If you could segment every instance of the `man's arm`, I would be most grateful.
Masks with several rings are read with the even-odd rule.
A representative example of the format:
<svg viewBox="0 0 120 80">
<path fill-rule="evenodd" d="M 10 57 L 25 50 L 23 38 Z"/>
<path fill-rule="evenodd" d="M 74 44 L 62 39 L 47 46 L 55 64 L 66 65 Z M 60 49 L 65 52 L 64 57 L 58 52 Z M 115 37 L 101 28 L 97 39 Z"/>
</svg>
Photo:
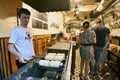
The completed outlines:
<svg viewBox="0 0 120 80">
<path fill-rule="evenodd" d="M 15 45 L 11 43 L 8 44 L 8 49 L 10 52 L 11 53 L 17 57 L 19 58 L 20 55 L 15 47 Z"/>
<path fill-rule="evenodd" d="M 28 61 L 23 55 L 18 52 L 14 44 L 10 43 L 9 42 L 8 49 L 10 52 L 11 53 L 14 55 L 18 58 L 20 62 L 25 63 Z"/>
<path fill-rule="evenodd" d="M 110 42 L 111 42 L 112 38 L 111 34 L 109 33 L 107 36 Z"/>
</svg>

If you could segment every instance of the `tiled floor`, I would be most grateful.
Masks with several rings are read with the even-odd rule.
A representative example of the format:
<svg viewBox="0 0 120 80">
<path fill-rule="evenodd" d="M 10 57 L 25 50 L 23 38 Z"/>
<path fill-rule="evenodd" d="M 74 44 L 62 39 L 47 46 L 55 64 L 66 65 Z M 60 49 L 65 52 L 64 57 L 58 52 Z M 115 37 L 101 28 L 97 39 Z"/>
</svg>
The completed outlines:
<svg viewBox="0 0 120 80">
<path fill-rule="evenodd" d="M 114 72 L 113 72 L 111 68 L 110 68 L 106 65 L 107 66 L 103 69 L 105 70 L 103 70 L 99 73 L 97 77 L 90 77 L 90 79 L 89 80 L 120 80 L 120 78 L 118 79 L 118 78 Z M 84 79 L 79 77 L 80 69 L 80 59 L 81 61 L 79 53 L 79 49 L 77 50 L 76 51 L 76 57 L 75 66 L 74 75 L 72 75 L 72 80 L 84 80 Z"/>
</svg>

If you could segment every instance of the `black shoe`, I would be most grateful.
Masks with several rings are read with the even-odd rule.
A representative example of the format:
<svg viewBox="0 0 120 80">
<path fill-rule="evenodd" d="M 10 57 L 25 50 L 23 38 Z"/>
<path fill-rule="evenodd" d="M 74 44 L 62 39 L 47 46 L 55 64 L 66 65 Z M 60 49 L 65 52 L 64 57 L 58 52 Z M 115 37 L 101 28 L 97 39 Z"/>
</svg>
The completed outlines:
<svg viewBox="0 0 120 80">
<path fill-rule="evenodd" d="M 93 78 L 95 74 L 89 73 L 89 76 Z"/>
<path fill-rule="evenodd" d="M 95 76 L 94 77 L 98 78 L 96 77 L 98 77 L 98 73 L 97 73 L 93 75 Z"/>
<path fill-rule="evenodd" d="M 95 74 L 89 73 L 89 76 L 92 77 L 98 77 L 98 73 Z"/>
<path fill-rule="evenodd" d="M 82 74 L 80 72 L 79 77 L 82 77 Z"/>
<path fill-rule="evenodd" d="M 83 80 L 83 76 L 80 72 L 79 78 L 80 76 L 80 80 Z"/>
<path fill-rule="evenodd" d="M 81 78 L 80 76 L 80 80 L 83 80 L 82 76 Z"/>
</svg>

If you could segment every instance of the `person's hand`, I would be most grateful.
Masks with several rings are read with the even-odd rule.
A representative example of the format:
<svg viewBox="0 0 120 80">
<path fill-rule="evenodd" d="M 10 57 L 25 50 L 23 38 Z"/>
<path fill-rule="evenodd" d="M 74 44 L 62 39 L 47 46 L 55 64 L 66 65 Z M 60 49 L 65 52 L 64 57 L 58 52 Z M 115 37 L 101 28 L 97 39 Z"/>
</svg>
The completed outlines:
<svg viewBox="0 0 120 80">
<path fill-rule="evenodd" d="M 19 58 L 19 62 L 23 63 L 27 63 L 27 61 L 30 61 L 22 55 L 20 54 L 18 58 Z"/>
</svg>

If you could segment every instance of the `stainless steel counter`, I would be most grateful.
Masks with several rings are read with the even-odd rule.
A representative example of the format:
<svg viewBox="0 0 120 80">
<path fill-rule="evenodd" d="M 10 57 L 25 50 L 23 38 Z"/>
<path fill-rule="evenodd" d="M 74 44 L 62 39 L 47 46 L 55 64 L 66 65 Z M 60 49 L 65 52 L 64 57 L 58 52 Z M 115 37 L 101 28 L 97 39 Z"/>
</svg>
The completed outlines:
<svg viewBox="0 0 120 80">
<path fill-rule="evenodd" d="M 21 68 L 16 72 L 12 74 L 7 78 L 4 80 L 26 80 L 26 78 L 31 77 L 35 78 L 33 79 L 31 80 L 41 80 L 41 78 L 44 78 L 43 74 L 48 70 L 50 69 L 48 68 L 44 68 L 46 67 L 42 68 L 38 65 L 38 61 L 44 57 L 42 56 L 38 59 L 36 59 L 32 62 L 34 63 L 29 63 L 23 67 Z M 59 42 L 54 45 L 48 48 L 48 52 L 52 52 L 51 51 L 58 53 L 62 53 L 61 52 L 66 54 L 66 58 L 65 60 L 64 67 L 63 71 L 61 68 L 60 72 L 58 69 L 59 74 L 59 78 L 55 80 L 70 80 L 71 68 L 71 63 L 72 59 L 71 58 L 72 53 L 71 49 L 72 51 L 70 44 L 71 43 L 63 43 Z M 56 70 L 54 69 L 53 69 L 54 71 Z M 48 78 L 47 80 L 49 80 Z"/>
<path fill-rule="evenodd" d="M 70 43 L 62 42 L 58 42 L 52 46 L 48 48 L 48 52 L 57 53 L 63 53 L 68 54 L 70 49 Z"/>
</svg>

